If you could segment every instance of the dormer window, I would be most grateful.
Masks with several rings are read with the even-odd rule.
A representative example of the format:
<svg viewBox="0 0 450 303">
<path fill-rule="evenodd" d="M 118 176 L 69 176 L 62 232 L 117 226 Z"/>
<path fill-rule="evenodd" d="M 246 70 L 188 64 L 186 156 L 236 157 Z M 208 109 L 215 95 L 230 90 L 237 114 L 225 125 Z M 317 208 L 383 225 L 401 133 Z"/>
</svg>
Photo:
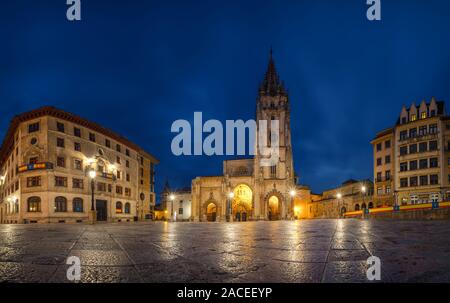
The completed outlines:
<svg viewBox="0 0 450 303">
<path fill-rule="evenodd" d="M 427 117 L 427 113 L 426 112 L 422 112 L 421 115 L 421 119 L 426 119 Z"/>
<path fill-rule="evenodd" d="M 402 117 L 401 122 L 401 124 L 406 124 L 407 122 L 406 117 Z"/>
<path fill-rule="evenodd" d="M 412 114 L 410 118 L 411 123 L 412 122 L 417 120 L 417 115 L 416 114 Z"/>
<path fill-rule="evenodd" d="M 436 111 L 435 110 L 431 110 L 430 115 L 432 117 L 436 116 Z"/>
</svg>

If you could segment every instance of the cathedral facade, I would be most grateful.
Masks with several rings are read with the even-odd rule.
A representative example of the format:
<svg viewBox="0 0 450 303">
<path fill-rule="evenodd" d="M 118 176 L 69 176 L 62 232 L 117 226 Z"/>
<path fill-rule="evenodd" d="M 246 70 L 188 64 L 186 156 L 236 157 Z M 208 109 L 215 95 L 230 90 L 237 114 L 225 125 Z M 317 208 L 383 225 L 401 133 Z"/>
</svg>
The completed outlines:
<svg viewBox="0 0 450 303">
<path fill-rule="evenodd" d="M 232 160 L 223 161 L 223 174 L 219 176 L 205 177 L 197 177 L 192 182 L 192 220 L 197 221 L 238 221 L 261 220 L 277 220 L 294 218 L 294 200 L 300 189 L 296 187 L 296 178 L 294 172 L 291 138 L 290 117 L 290 105 L 287 91 L 279 77 L 271 53 L 265 77 L 259 88 L 256 109 L 256 138 L 258 138 L 259 120 L 266 120 L 270 126 L 270 120 L 279 120 L 279 162 L 273 166 L 262 166 L 260 161 L 262 156 L 257 153 L 252 158 Z"/>
</svg>

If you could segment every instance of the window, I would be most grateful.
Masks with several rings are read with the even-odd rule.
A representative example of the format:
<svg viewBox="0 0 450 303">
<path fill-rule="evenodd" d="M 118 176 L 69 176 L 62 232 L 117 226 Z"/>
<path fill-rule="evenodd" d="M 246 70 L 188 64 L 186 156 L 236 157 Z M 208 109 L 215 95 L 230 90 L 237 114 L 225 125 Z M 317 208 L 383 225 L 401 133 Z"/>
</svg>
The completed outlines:
<svg viewBox="0 0 450 303">
<path fill-rule="evenodd" d="M 72 181 L 72 187 L 75 188 L 79 189 L 83 189 L 84 185 L 83 179 L 75 178 L 73 178 Z"/>
<path fill-rule="evenodd" d="M 435 134 L 439 131 L 438 130 L 437 124 L 430 124 L 429 127 L 429 133 L 431 134 Z"/>
<path fill-rule="evenodd" d="M 102 182 L 97 182 L 97 190 L 101 192 L 105 192 L 106 190 L 106 184 Z"/>
<path fill-rule="evenodd" d="M 141 165 L 144 165 L 144 156 L 143 158 L 141 155 L 140 160 Z"/>
<path fill-rule="evenodd" d="M 55 186 L 60 187 L 67 187 L 67 177 L 55 176 Z"/>
<path fill-rule="evenodd" d="M 112 185 L 110 184 L 108 184 L 108 192 L 112 192 Z"/>
<path fill-rule="evenodd" d="M 380 143 L 379 142 L 376 146 L 377 151 L 381 151 L 382 149 L 382 144 Z"/>
<path fill-rule="evenodd" d="M 404 188 L 407 187 L 408 187 L 408 179 L 406 178 L 401 178 L 400 181 L 400 187 Z"/>
<path fill-rule="evenodd" d="M 438 149 L 438 145 L 437 141 L 430 141 L 429 144 L 429 150 L 432 151 L 436 151 Z"/>
<path fill-rule="evenodd" d="M 435 203 L 439 201 L 439 194 L 435 193 L 431 194 L 430 197 L 431 201 Z"/>
<path fill-rule="evenodd" d="M 400 149 L 400 154 L 401 156 L 406 155 L 407 155 L 407 146 L 401 146 Z"/>
<path fill-rule="evenodd" d="M 39 160 L 38 157 L 31 157 L 29 160 L 29 164 L 34 164 L 38 163 Z"/>
<path fill-rule="evenodd" d="M 415 138 L 417 135 L 417 128 L 413 128 L 409 130 L 409 137 L 411 138 Z"/>
<path fill-rule="evenodd" d="M 422 142 L 420 143 L 419 144 L 419 152 L 426 152 L 427 150 L 428 145 L 427 142 Z"/>
<path fill-rule="evenodd" d="M 389 155 L 385 157 L 385 164 L 390 164 L 391 162 L 391 158 Z"/>
<path fill-rule="evenodd" d="M 55 198 L 55 212 L 67 212 L 67 199 L 64 197 L 60 196 Z"/>
<path fill-rule="evenodd" d="M 430 185 L 437 185 L 438 183 L 438 175 L 430 175 Z"/>
<path fill-rule="evenodd" d="M 430 158 L 430 168 L 437 168 L 438 166 L 438 158 Z"/>
<path fill-rule="evenodd" d="M 126 175 L 126 181 L 129 182 L 130 182 L 130 175 L 128 172 Z"/>
<path fill-rule="evenodd" d="M 116 205 L 116 213 L 120 213 L 118 214 L 122 213 L 122 204 L 121 202 L 117 202 Z"/>
<path fill-rule="evenodd" d="M 130 163 L 129 160 L 126 160 L 126 167 L 129 168 L 130 167 Z"/>
<path fill-rule="evenodd" d="M 77 151 L 81 152 L 81 144 L 78 142 L 74 142 L 74 150 Z"/>
<path fill-rule="evenodd" d="M 63 157 L 57 157 L 57 165 L 58 167 L 62 167 L 65 168 L 66 166 L 65 162 L 65 158 Z"/>
<path fill-rule="evenodd" d="M 125 152 L 126 152 L 126 156 L 130 157 L 128 156 L 130 156 L 130 152 L 129 149 L 126 149 Z"/>
<path fill-rule="evenodd" d="M 105 139 L 105 146 L 109 148 L 111 147 L 111 144 L 109 139 Z"/>
<path fill-rule="evenodd" d="M 383 195 L 384 194 L 383 189 L 383 187 L 378 187 L 377 190 L 377 195 Z"/>
<path fill-rule="evenodd" d="M 275 178 L 276 176 L 276 166 L 271 166 L 270 168 L 270 172 L 271 178 Z"/>
<path fill-rule="evenodd" d="M 183 208 L 179 208 L 179 212 L 178 210 L 179 215 L 183 215 Z"/>
<path fill-rule="evenodd" d="M 410 198 L 411 204 L 416 205 L 414 204 L 418 204 L 418 196 L 416 195 L 411 195 Z"/>
<path fill-rule="evenodd" d="M 426 175 L 424 176 L 420 176 L 420 184 L 421 186 L 425 186 L 428 185 L 428 176 Z"/>
<path fill-rule="evenodd" d="M 126 214 L 130 214 L 130 203 L 126 202 L 128 203 L 125 203 L 125 210 L 124 211 Z"/>
<path fill-rule="evenodd" d="M 360 209 L 360 208 L 359 204 L 356 204 L 355 207 L 355 211 L 359 211 Z"/>
<path fill-rule="evenodd" d="M 65 148 L 63 147 L 65 147 L 65 143 L 63 138 L 57 138 L 57 147 Z"/>
<path fill-rule="evenodd" d="M 407 131 L 405 130 L 403 131 L 401 131 L 400 134 L 400 140 L 406 140 L 407 138 Z"/>
<path fill-rule="evenodd" d="M 32 123 L 28 125 L 28 133 L 38 132 L 40 129 L 40 123 L 38 122 L 34 122 L 36 123 Z"/>
<path fill-rule="evenodd" d="M 414 154 L 417 153 L 417 144 L 413 144 L 409 146 L 409 152 L 410 154 Z"/>
<path fill-rule="evenodd" d="M 117 169 L 116 175 L 117 179 L 121 179 L 121 172 L 118 170 Z"/>
<path fill-rule="evenodd" d="M 131 189 L 129 188 L 125 188 L 125 195 L 127 196 L 131 196 Z"/>
<path fill-rule="evenodd" d="M 122 186 L 116 186 L 116 193 L 119 194 L 123 194 L 123 190 Z"/>
<path fill-rule="evenodd" d="M 390 194 L 391 192 L 391 187 L 390 186 L 386 186 L 386 194 Z"/>
<path fill-rule="evenodd" d="M 89 133 L 89 139 L 91 142 L 95 142 L 96 140 L 95 134 L 93 133 Z"/>
<path fill-rule="evenodd" d="M 427 169 L 428 167 L 428 159 L 420 159 L 419 162 L 419 168 L 422 169 Z"/>
<path fill-rule="evenodd" d="M 382 164 L 382 158 L 377 158 L 377 166 L 381 166 Z"/>
<path fill-rule="evenodd" d="M 57 131 L 64 133 L 65 131 L 65 127 L 63 123 L 59 122 L 57 122 Z"/>
<path fill-rule="evenodd" d="M 426 119 L 427 117 L 427 112 L 422 112 L 421 115 L 421 119 Z"/>
<path fill-rule="evenodd" d="M 450 167 L 450 158 L 448 158 L 448 164 Z"/>
<path fill-rule="evenodd" d="M 78 159 L 74 159 L 74 169 L 81 170 L 82 170 L 82 160 Z"/>
<path fill-rule="evenodd" d="M 401 124 L 405 124 L 407 122 L 406 117 L 402 117 L 401 120 Z"/>
<path fill-rule="evenodd" d="M 425 124 L 424 126 L 420 126 L 419 129 L 419 136 L 423 136 L 427 134 L 427 127 Z"/>
<path fill-rule="evenodd" d="M 436 111 L 435 110 L 431 110 L 430 112 L 430 116 L 432 117 L 436 116 Z"/>
<path fill-rule="evenodd" d="M 377 174 L 377 182 L 382 182 L 383 181 L 382 178 L 382 174 L 383 173 L 379 172 Z"/>
<path fill-rule="evenodd" d="M 385 149 L 389 149 L 391 146 L 391 142 L 392 141 L 388 140 L 386 141 L 385 142 Z"/>
<path fill-rule="evenodd" d="M 118 155 L 116 158 L 116 160 L 117 164 L 121 164 L 121 159 Z"/>
<path fill-rule="evenodd" d="M 40 212 L 41 210 L 41 199 L 38 197 L 34 196 L 29 198 L 28 197 L 27 204 L 27 211 L 30 212 Z"/>
<path fill-rule="evenodd" d="M 36 187 L 41 186 L 41 177 L 39 176 L 34 176 L 32 177 L 27 177 L 27 187 Z"/>
<path fill-rule="evenodd" d="M 417 115 L 416 114 L 412 114 L 410 117 L 410 121 L 412 122 L 417 120 Z"/>
<path fill-rule="evenodd" d="M 410 186 L 412 187 L 416 187 L 418 184 L 418 177 L 416 176 L 412 177 L 410 177 Z"/>
<path fill-rule="evenodd" d="M 118 144 L 116 144 L 116 150 L 117 152 L 121 152 L 121 146 Z"/>
<path fill-rule="evenodd" d="M 81 129 L 76 127 L 74 127 L 74 136 L 79 137 L 81 137 Z"/>
<path fill-rule="evenodd" d="M 412 160 L 414 161 L 410 161 L 409 164 L 409 169 L 410 171 L 417 170 L 417 160 Z"/>
<path fill-rule="evenodd" d="M 83 212 L 83 200 L 80 198 L 74 198 L 73 201 L 73 212 Z"/>
<path fill-rule="evenodd" d="M 392 171 L 388 170 L 385 172 L 386 180 L 390 180 L 391 178 L 391 172 Z"/>
</svg>

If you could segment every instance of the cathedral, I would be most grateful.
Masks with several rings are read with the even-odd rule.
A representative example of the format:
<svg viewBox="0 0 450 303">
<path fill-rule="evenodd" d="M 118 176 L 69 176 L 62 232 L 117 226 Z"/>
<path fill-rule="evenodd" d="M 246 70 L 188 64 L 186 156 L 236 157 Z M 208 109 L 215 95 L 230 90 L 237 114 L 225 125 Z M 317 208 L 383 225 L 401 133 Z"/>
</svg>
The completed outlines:
<svg viewBox="0 0 450 303">
<path fill-rule="evenodd" d="M 279 120 L 279 162 L 273 166 L 262 166 L 260 161 L 262 156 L 257 153 L 252 158 L 229 160 L 223 161 L 223 172 L 222 176 L 198 177 L 192 181 L 192 209 L 191 218 L 195 221 L 235 221 L 291 219 L 295 217 L 294 208 L 294 199 L 302 189 L 296 185 L 296 177 L 294 172 L 290 120 L 290 105 L 287 91 L 276 70 L 271 51 L 267 69 L 264 79 L 259 88 L 256 106 L 256 131 L 259 132 L 259 120 L 269 121 L 274 120 Z"/>
</svg>

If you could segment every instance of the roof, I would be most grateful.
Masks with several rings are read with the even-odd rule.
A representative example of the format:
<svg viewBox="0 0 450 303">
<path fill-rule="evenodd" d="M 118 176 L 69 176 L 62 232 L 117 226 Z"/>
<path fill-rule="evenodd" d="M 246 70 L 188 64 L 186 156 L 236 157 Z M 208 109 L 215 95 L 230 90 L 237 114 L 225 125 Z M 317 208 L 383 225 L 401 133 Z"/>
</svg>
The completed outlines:
<svg viewBox="0 0 450 303">
<path fill-rule="evenodd" d="M 437 116 L 441 116 L 445 114 L 445 102 L 443 101 L 435 101 L 437 106 L 438 112 L 437 111 Z M 406 112 L 407 110 L 408 114 L 411 109 L 411 107 L 407 108 L 406 107 Z M 430 106 L 431 102 L 426 102 L 426 105 L 427 107 Z M 399 125 L 400 123 L 400 117 L 399 117 L 396 124 Z M 417 106 L 415 107 L 417 108 L 421 107 L 419 106 L 421 105 Z M 433 99 L 435 100 L 433 96 L 432 101 Z"/>
<path fill-rule="evenodd" d="M 159 163 L 159 160 L 139 146 L 126 138 L 96 123 L 80 117 L 76 115 L 51 106 L 46 106 L 17 115 L 11 120 L 9 127 L 1 145 L 0 154 L 0 166 L 4 162 L 14 147 L 14 134 L 21 123 L 41 117 L 50 116 L 66 121 L 75 123 L 107 136 L 121 143 L 130 148 L 151 159 L 156 163 Z"/>
<path fill-rule="evenodd" d="M 260 86 L 259 91 L 260 95 L 273 96 L 287 96 L 287 92 L 284 87 L 284 83 L 280 79 L 275 67 L 275 63 L 273 59 L 272 52 L 272 48 L 270 51 L 269 61 L 266 73 L 263 81 Z"/>
</svg>

